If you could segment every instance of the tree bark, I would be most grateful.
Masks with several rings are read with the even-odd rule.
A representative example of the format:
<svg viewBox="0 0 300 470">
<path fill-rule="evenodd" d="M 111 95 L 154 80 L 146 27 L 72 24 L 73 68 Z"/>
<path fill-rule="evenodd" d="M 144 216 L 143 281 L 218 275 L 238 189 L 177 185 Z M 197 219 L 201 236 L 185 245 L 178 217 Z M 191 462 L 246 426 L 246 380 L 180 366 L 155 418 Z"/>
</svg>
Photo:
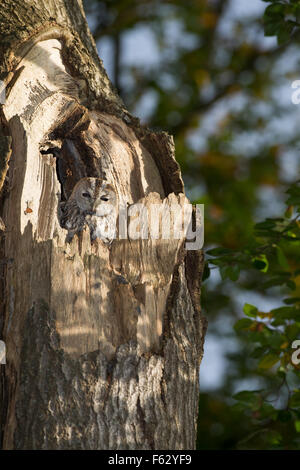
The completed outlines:
<svg viewBox="0 0 300 470">
<path fill-rule="evenodd" d="M 2 0 L 0 22 L 0 76 L 7 95 L 1 109 L 0 134 L 0 213 L 7 229 L 1 234 L 0 291 L 0 337 L 6 344 L 6 365 L 1 365 L 1 441 L 4 449 L 194 449 L 199 396 L 198 375 L 203 349 L 205 321 L 201 315 L 199 301 L 203 259 L 202 251 L 185 251 L 185 238 L 174 240 L 114 240 L 110 247 L 101 242 L 91 243 L 87 229 L 69 244 L 65 242 L 66 232 L 58 222 L 58 203 L 68 198 L 76 182 L 83 177 L 105 177 L 115 185 L 118 193 L 128 204 L 162 202 L 166 211 L 171 204 L 183 205 L 187 201 L 179 168 L 174 156 L 173 139 L 165 133 L 154 133 L 140 125 L 139 121 L 128 113 L 112 87 L 99 58 L 85 18 L 81 0 Z"/>
</svg>

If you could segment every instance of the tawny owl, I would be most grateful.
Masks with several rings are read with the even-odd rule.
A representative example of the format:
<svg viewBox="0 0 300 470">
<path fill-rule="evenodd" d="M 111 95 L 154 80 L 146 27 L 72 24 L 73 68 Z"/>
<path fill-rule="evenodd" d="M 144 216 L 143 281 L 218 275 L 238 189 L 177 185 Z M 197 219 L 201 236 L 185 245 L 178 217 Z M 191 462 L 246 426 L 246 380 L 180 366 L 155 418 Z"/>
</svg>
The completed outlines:
<svg viewBox="0 0 300 470">
<path fill-rule="evenodd" d="M 67 242 L 71 241 L 76 233 L 80 232 L 86 224 L 90 227 L 91 240 L 98 238 L 102 239 L 106 243 L 111 243 L 116 234 L 117 206 L 117 196 L 113 186 L 100 178 L 85 177 L 79 180 L 74 187 L 70 196 L 66 202 L 62 202 L 60 207 L 61 211 L 61 215 L 60 220 L 61 226 L 68 229 Z"/>
</svg>

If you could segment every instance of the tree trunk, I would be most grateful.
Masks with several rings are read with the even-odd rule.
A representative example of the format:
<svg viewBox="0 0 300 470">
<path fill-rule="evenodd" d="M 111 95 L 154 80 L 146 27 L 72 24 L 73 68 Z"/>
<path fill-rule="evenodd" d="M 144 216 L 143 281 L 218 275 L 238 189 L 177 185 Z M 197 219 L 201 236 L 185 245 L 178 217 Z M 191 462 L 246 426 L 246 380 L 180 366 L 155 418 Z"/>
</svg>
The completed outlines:
<svg viewBox="0 0 300 470">
<path fill-rule="evenodd" d="M 6 95 L 1 108 L 0 135 L 0 213 L 7 229 L 1 234 L 0 289 L 0 337 L 6 344 L 6 365 L 1 365 L 1 433 L 3 449 L 194 449 L 199 396 L 198 375 L 203 348 L 205 322 L 200 312 L 199 297 L 203 258 L 202 251 L 186 251 L 184 238 L 145 240 L 116 239 L 110 246 L 100 240 L 91 244 L 88 228 L 66 244 L 66 231 L 59 225 L 58 214 L 59 201 L 68 199 L 76 182 L 83 177 L 104 177 L 116 186 L 117 194 L 131 205 L 142 201 L 146 207 L 161 201 L 166 211 L 173 203 L 182 206 L 187 202 L 179 169 L 174 157 L 173 139 L 165 133 L 154 133 L 143 127 L 125 109 L 112 87 L 97 55 L 80 0 L 2 0 L 0 22 L 0 75 Z"/>
</svg>

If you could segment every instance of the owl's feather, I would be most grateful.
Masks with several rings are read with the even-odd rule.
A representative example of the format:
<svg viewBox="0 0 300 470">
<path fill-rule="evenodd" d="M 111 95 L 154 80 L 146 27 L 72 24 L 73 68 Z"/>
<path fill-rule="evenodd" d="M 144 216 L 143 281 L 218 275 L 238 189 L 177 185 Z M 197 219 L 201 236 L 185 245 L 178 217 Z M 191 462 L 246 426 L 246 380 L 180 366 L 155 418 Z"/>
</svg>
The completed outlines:
<svg viewBox="0 0 300 470">
<path fill-rule="evenodd" d="M 98 216 L 92 215 L 94 216 L 87 217 L 87 222 L 90 229 L 91 235 L 91 239 L 94 240 L 98 238 L 101 239 L 105 243 L 111 244 L 116 235 L 116 219 L 117 221 L 116 213 L 112 213 L 106 216 Z"/>
<path fill-rule="evenodd" d="M 90 227 L 91 240 L 98 238 L 102 239 L 104 243 L 110 243 L 115 237 L 117 197 L 113 186 L 105 182 L 99 178 L 82 178 L 74 187 L 69 199 L 65 202 L 60 202 L 60 223 L 62 227 L 68 230 L 67 242 L 71 241 L 76 233 L 80 232 L 86 224 Z"/>
</svg>

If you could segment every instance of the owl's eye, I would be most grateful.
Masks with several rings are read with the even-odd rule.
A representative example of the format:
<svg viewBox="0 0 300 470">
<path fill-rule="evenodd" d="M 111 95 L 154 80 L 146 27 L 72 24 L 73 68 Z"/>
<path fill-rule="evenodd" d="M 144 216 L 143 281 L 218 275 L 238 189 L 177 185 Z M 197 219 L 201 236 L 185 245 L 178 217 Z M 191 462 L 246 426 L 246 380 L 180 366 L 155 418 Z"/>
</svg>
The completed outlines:
<svg viewBox="0 0 300 470">
<path fill-rule="evenodd" d="M 83 192 L 82 195 L 83 197 L 90 198 L 91 197 L 89 193 L 85 192 Z"/>
<path fill-rule="evenodd" d="M 108 198 L 104 196 L 103 195 L 100 199 L 103 201 L 108 201 Z"/>
</svg>

